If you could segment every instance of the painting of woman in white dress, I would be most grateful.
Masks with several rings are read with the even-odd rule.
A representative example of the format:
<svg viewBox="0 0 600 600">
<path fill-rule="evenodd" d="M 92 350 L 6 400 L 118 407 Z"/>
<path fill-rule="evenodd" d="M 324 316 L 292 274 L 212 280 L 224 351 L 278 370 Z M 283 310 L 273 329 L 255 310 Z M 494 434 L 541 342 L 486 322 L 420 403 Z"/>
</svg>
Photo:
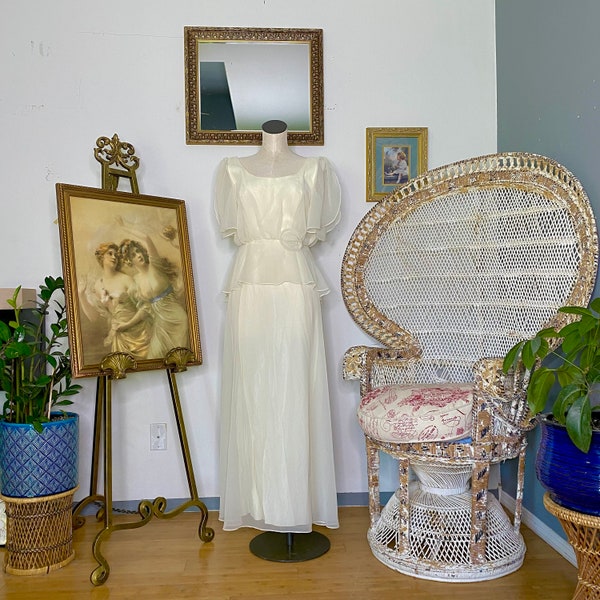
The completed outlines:
<svg viewBox="0 0 600 600">
<path fill-rule="evenodd" d="M 182 296 L 181 281 L 175 266 L 167 259 L 160 255 L 150 236 L 145 236 L 143 243 L 135 239 L 125 239 L 120 243 L 119 252 L 126 264 L 134 269 L 133 277 L 139 310 L 144 312 L 144 320 L 148 326 L 150 337 L 147 358 L 162 358 L 173 348 L 188 347 L 188 322 Z M 116 333 L 127 330 L 131 325 L 135 325 L 137 317 L 133 316 L 131 321 L 117 325 Z"/>
</svg>

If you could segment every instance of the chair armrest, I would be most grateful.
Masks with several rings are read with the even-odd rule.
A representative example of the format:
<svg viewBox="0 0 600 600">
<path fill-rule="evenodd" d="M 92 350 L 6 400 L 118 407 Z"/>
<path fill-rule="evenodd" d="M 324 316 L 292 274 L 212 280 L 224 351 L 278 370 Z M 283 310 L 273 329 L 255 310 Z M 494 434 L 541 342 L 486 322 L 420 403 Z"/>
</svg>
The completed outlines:
<svg viewBox="0 0 600 600">
<path fill-rule="evenodd" d="M 360 346 L 354 346 L 345 351 L 343 362 L 343 378 L 347 380 L 360 379 L 368 370 L 375 360 L 388 360 L 392 361 L 399 360 L 407 360 L 407 354 L 404 350 L 398 349 L 378 347 Z"/>
<path fill-rule="evenodd" d="M 350 348 L 345 352 L 343 362 L 343 379 L 348 380 L 359 380 L 361 384 L 361 396 L 368 392 L 374 387 L 395 382 L 373 381 L 375 371 L 380 367 L 392 364 L 394 369 L 400 370 L 414 363 L 418 356 L 413 348 L 408 349 L 381 347 L 355 346 Z M 375 375 L 376 379 L 381 375 Z"/>
<path fill-rule="evenodd" d="M 343 358 L 343 380 L 360 380 L 362 375 L 365 371 L 366 359 L 366 355 L 368 348 L 367 346 L 353 346 L 346 351 Z"/>
<path fill-rule="evenodd" d="M 475 399 L 474 408 L 476 412 L 487 407 L 491 414 L 492 419 L 497 418 L 510 427 L 514 427 L 520 430 L 529 430 L 535 426 L 535 419 L 529 408 L 527 401 L 527 387 L 529 380 L 529 372 L 523 368 L 521 363 L 517 369 L 513 369 L 505 374 L 502 367 L 503 358 L 484 358 L 475 363 L 473 369 Z"/>
</svg>

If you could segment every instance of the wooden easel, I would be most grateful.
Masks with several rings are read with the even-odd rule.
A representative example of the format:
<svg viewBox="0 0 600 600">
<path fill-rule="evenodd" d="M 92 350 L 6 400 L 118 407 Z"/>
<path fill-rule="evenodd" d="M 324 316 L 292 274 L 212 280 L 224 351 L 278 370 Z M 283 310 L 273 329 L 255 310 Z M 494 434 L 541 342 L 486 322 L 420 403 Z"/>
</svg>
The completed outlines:
<svg viewBox="0 0 600 600">
<path fill-rule="evenodd" d="M 171 511 L 166 512 L 167 502 L 164 497 L 141 501 L 137 510 L 141 520 L 115 524 L 113 520 L 112 471 L 112 412 L 111 399 L 112 381 L 125 378 L 128 371 L 133 371 L 138 367 L 134 357 L 126 353 L 111 353 L 104 358 L 100 366 L 101 374 L 97 379 L 96 400 L 90 494 L 76 505 L 73 511 L 73 528 L 81 527 L 85 521 L 81 514 L 83 508 L 93 502 L 102 505 L 96 514 L 97 521 L 103 520 L 104 526 L 93 542 L 92 551 L 98 565 L 89 578 L 93 585 L 101 585 L 107 581 L 110 571 L 110 566 L 100 550 L 103 542 L 113 531 L 142 527 L 154 517 L 169 519 L 194 506 L 200 510 L 201 518 L 198 534 L 202 542 L 211 542 L 215 531 L 207 526 L 208 510 L 198 495 L 175 374 L 186 370 L 192 354 L 188 348 L 174 348 L 163 358 L 167 373 L 190 494 L 190 499 Z M 102 165 L 102 189 L 116 191 L 120 177 L 128 178 L 133 194 L 139 194 L 136 173 L 139 163 L 132 145 L 119 140 L 115 133 L 112 139 L 105 137 L 98 138 L 94 154 L 96 158 Z M 104 494 L 98 493 L 99 458 L 101 441 L 103 442 Z"/>
</svg>

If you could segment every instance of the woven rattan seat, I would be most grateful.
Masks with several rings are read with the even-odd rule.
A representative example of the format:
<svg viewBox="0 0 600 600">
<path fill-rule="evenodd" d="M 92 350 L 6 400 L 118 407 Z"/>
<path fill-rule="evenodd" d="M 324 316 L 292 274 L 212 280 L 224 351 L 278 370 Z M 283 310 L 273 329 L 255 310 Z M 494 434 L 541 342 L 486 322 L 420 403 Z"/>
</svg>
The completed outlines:
<svg viewBox="0 0 600 600">
<path fill-rule="evenodd" d="M 564 167 L 543 156 L 511 152 L 474 158 L 429 171 L 396 190 L 370 210 L 356 228 L 347 246 L 342 265 L 342 292 L 347 309 L 357 324 L 382 345 L 377 347 L 357 346 L 349 349 L 344 356 L 344 378 L 359 380 L 361 398 L 383 386 L 458 383 L 473 384 L 472 428 L 461 441 L 442 441 L 430 436 L 412 442 L 383 440 L 365 430 L 371 521 L 367 539 L 375 556 L 389 567 L 417 577 L 453 581 L 472 581 L 496 578 L 520 568 L 525 550 L 520 528 L 527 431 L 536 426 L 526 402 L 526 373 L 502 373 L 502 357 L 517 341 L 530 337 L 544 326 L 562 326 L 573 317 L 556 311 L 563 305 L 588 305 L 596 275 L 598 250 L 596 226 L 587 196 L 579 181 Z M 509 520 L 495 496 L 488 492 L 490 466 L 515 457 L 518 461 L 516 509 Z M 379 454 L 381 450 L 399 460 L 399 487 L 382 510 L 379 491 Z"/>
</svg>

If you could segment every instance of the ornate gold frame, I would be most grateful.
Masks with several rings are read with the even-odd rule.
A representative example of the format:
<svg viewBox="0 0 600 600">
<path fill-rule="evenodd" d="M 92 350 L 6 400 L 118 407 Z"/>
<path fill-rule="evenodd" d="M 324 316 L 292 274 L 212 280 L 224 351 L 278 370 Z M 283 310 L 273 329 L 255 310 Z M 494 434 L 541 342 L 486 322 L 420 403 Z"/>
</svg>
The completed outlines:
<svg viewBox="0 0 600 600">
<path fill-rule="evenodd" d="M 410 179 L 413 179 L 427 171 L 428 165 L 428 129 L 424 127 L 417 127 L 413 128 L 366 128 L 366 200 L 370 202 L 379 201 L 392 192 L 399 184 L 385 184 L 383 177 L 384 167 L 382 157 L 382 150 L 384 145 L 391 146 L 407 147 L 413 151 L 416 156 L 409 159 Z"/>
<path fill-rule="evenodd" d="M 288 140 L 291 145 L 324 145 L 323 115 L 324 111 L 323 88 L 323 50 L 321 29 L 267 29 L 253 28 L 195 27 L 189 26 L 184 28 L 186 123 L 186 144 L 213 144 L 260 145 L 262 137 L 260 129 L 252 130 L 229 130 L 201 129 L 199 62 L 199 48 L 202 43 L 218 42 L 273 43 L 308 44 L 310 61 L 308 78 L 310 111 L 309 117 L 310 125 L 308 130 L 288 129 Z M 279 115 L 273 114 L 263 120 L 275 119 L 286 120 Z M 265 71 L 263 76 L 267 77 L 269 71 Z"/>
<path fill-rule="evenodd" d="M 103 283 L 94 285 L 102 280 L 102 271 L 95 253 L 100 244 L 110 242 L 119 246 L 124 239 L 135 239 L 146 242 L 132 232 L 134 228 L 144 232 L 158 252 L 164 268 L 177 274 L 175 282 L 169 288 L 169 294 L 177 292 L 177 302 L 187 315 L 188 346 L 191 356 L 188 365 L 201 364 L 202 356 L 186 214 L 184 200 L 179 200 L 57 183 L 56 188 L 62 261 L 73 377 L 99 376 L 102 372 L 101 364 L 104 358 L 117 350 L 103 343 L 110 330 L 108 320 L 102 309 L 102 303 L 109 304 L 113 298 L 107 293 L 102 297 Z M 131 349 L 137 370 L 165 369 L 164 356 L 141 356 Z M 157 304 L 167 293 L 146 302 L 158 310 Z M 152 311 L 148 308 L 148 315 L 141 321 L 150 325 Z M 127 274 L 129 269 L 125 264 L 121 270 Z M 126 348 L 117 351 L 130 351 Z"/>
</svg>

